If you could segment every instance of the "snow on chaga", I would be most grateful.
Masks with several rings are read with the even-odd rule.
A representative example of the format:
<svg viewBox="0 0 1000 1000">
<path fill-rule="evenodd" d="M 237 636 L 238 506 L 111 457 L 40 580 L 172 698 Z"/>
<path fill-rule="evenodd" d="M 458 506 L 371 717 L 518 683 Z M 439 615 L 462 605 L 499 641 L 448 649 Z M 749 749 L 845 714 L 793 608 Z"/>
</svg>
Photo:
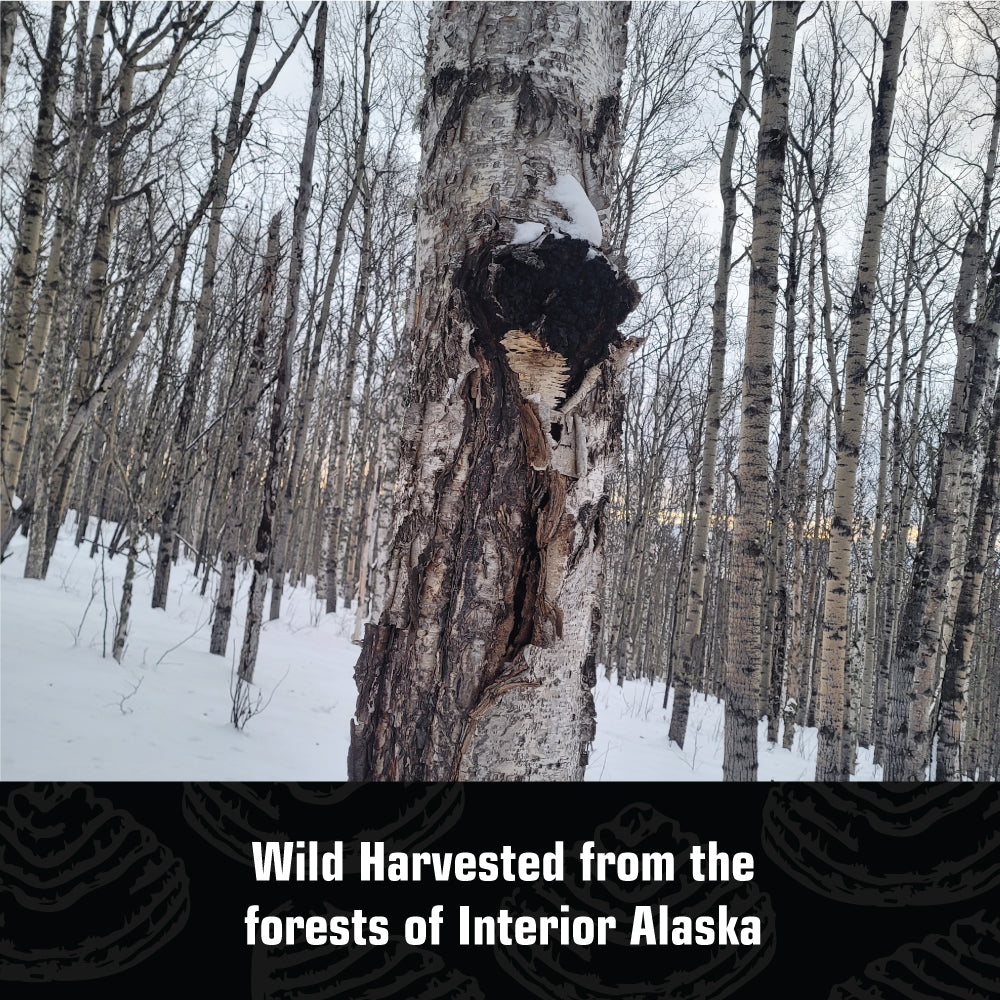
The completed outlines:
<svg viewBox="0 0 1000 1000">
<path fill-rule="evenodd" d="M 561 219 L 552 215 L 548 216 L 549 227 L 537 221 L 525 221 L 516 226 L 511 241 L 515 245 L 522 245 L 534 242 L 542 237 L 548 230 L 557 237 L 565 236 L 586 241 L 594 247 L 602 247 L 603 233 L 598 213 L 580 183 L 570 175 L 560 175 L 555 184 L 548 187 L 544 193 L 547 199 L 561 206 L 569 218 Z M 593 259 L 596 255 L 592 250 L 587 259 Z"/>
<path fill-rule="evenodd" d="M 597 247 L 602 246 L 603 234 L 598 214 L 583 188 L 576 179 L 568 175 L 560 175 L 555 184 L 546 189 L 546 197 L 562 206 L 568 215 L 569 221 L 550 216 L 549 221 L 553 229 L 570 237 L 585 240 Z"/>
<path fill-rule="evenodd" d="M 546 228 L 544 224 L 536 222 L 523 222 L 516 227 L 510 243 L 517 245 L 521 245 L 531 243 L 543 236 L 546 232 Z"/>
</svg>

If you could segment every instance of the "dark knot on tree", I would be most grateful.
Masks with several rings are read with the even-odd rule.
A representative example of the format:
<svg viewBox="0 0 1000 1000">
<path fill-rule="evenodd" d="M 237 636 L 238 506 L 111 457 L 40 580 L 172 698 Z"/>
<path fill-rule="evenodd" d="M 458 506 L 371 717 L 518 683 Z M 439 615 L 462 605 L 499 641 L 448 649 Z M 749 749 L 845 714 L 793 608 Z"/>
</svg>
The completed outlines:
<svg viewBox="0 0 1000 1000">
<path fill-rule="evenodd" d="M 508 365 L 518 373 L 524 395 L 540 394 L 552 407 L 575 394 L 588 372 L 610 357 L 611 349 L 622 344 L 619 326 L 640 301 L 636 284 L 585 240 L 551 234 L 533 245 L 501 245 L 477 256 L 456 280 L 470 298 L 477 329 L 475 340 L 488 356 L 497 357 L 500 345 Z"/>
</svg>

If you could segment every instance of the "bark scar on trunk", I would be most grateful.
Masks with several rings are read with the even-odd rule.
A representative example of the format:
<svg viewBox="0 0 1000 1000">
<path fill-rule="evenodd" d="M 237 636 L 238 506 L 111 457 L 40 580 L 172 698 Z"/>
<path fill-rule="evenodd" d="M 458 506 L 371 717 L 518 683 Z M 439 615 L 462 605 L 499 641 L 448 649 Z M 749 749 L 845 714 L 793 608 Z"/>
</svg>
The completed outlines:
<svg viewBox="0 0 1000 1000">
<path fill-rule="evenodd" d="M 584 240 L 550 235 L 529 246 L 490 242 L 495 230 L 455 268 L 451 317 L 471 331 L 469 350 L 476 367 L 461 389 L 468 405 L 464 435 L 475 442 L 471 463 L 490 483 L 490 500 L 474 496 L 479 474 L 470 474 L 466 511 L 490 512 L 505 529 L 516 525 L 521 555 L 510 567 L 509 609 L 481 671 L 452 764 L 452 775 L 457 775 L 479 719 L 509 690 L 537 685 L 520 654 L 527 646 L 550 647 L 563 637 L 564 616 L 559 601 L 578 525 L 567 505 L 567 479 L 587 475 L 586 460 L 580 461 L 580 441 L 585 452 L 585 410 L 565 419 L 558 407 L 568 400 L 576 407 L 601 381 L 601 371 L 619 371 L 638 341 L 624 341 L 618 327 L 639 300 L 637 286 Z M 556 448 L 569 455 L 568 465 L 552 461 Z M 478 559 L 480 553 L 469 551 L 461 558 Z"/>
<path fill-rule="evenodd" d="M 518 437 L 522 447 L 521 500 L 510 499 L 527 514 L 527 529 L 534 525 L 513 591 L 516 605 L 503 663 L 510 663 L 525 645 L 550 646 L 562 635 L 562 613 L 557 604 L 577 520 L 566 510 L 566 475 L 585 476 L 587 463 L 577 444 L 585 450 L 585 420 L 576 415 L 565 422 L 558 406 L 567 401 L 575 408 L 596 385 L 608 359 L 617 372 L 640 341 L 623 339 L 618 327 L 639 301 L 637 285 L 584 240 L 550 234 L 532 245 L 497 244 L 488 237 L 455 269 L 453 301 L 458 320 L 473 327 L 469 350 L 478 363 L 478 376 L 465 384 L 471 414 L 480 407 L 483 386 L 492 388 L 495 443 Z M 569 465 L 554 467 L 553 452 L 560 444 L 569 455 Z M 501 671 L 483 676 L 486 685 L 496 684 Z M 517 493 L 519 486 L 511 482 L 507 488 Z M 477 422 L 467 419 L 467 431 Z"/>
</svg>

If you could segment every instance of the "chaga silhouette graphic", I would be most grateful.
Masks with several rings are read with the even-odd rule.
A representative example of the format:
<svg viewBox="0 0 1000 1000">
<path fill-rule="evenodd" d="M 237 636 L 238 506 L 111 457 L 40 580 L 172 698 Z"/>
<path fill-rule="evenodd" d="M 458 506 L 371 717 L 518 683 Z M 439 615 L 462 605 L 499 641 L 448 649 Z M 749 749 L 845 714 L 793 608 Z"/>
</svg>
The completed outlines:
<svg viewBox="0 0 1000 1000">
<path fill-rule="evenodd" d="M 251 1000 L 486 1000 L 477 981 L 451 966 L 435 953 L 391 938 L 386 946 L 311 946 L 298 942 L 289 946 L 256 946 L 253 951 L 251 974 Z M 305 916 L 320 915 L 326 917 L 344 915 L 342 911 L 329 907 L 307 911 L 295 910 Z M 279 917 L 294 910 L 290 901 L 272 912 Z"/>
<path fill-rule="evenodd" d="M 85 786 L 35 785 L 13 789 L 0 816 L 0 981 L 79 981 L 110 976 L 138 964 L 165 945 L 185 926 L 189 912 L 189 884 L 183 863 L 146 828 Z"/>
<path fill-rule="evenodd" d="M 769 898 L 752 883 L 696 882 L 690 876 L 690 846 L 701 843 L 697 836 L 681 831 L 677 823 L 645 803 L 626 806 L 613 820 L 594 829 L 595 851 L 672 852 L 675 856 L 675 881 L 656 884 L 646 881 L 624 882 L 615 878 L 582 882 L 576 862 L 582 842 L 567 850 L 567 877 L 565 887 L 542 885 L 515 893 L 507 905 L 520 914 L 559 915 L 561 904 L 569 904 L 570 914 L 613 915 L 618 923 L 607 944 L 597 950 L 587 946 L 559 945 L 496 948 L 495 959 L 519 985 L 534 996 L 570 1000 L 654 1000 L 690 998 L 719 1000 L 746 986 L 768 965 L 775 953 L 775 915 Z M 672 915 L 716 916 L 719 906 L 727 907 L 729 917 L 759 916 L 761 920 L 761 944 L 750 946 L 722 946 L 628 945 L 636 905 L 668 905 Z"/>
<path fill-rule="evenodd" d="M 965 1000 L 995 1000 L 1000 988 L 1000 922 L 995 918 L 987 918 L 983 910 L 970 917 L 956 921 L 946 935 L 931 935 L 918 942 L 905 945 L 888 956 L 872 961 L 865 969 L 863 975 L 834 986 L 829 995 L 829 1000 L 936 1000 L 943 997 L 953 997 Z"/>
<path fill-rule="evenodd" d="M 763 841 L 765 852 L 793 878 L 823 897 L 863 906 L 939 905 L 971 898 L 1000 886 L 1000 791 L 992 785 L 905 785 L 886 786 L 819 786 L 779 785 L 769 794 L 763 813 Z"/>
<path fill-rule="evenodd" d="M 252 865 L 250 843 L 256 840 L 285 840 L 302 839 L 288 834 L 294 825 L 301 824 L 301 829 L 335 829 L 333 839 L 344 840 L 344 869 L 349 873 L 358 871 L 359 841 L 389 840 L 392 850 L 416 850 L 432 843 L 454 826 L 464 809 L 464 793 L 460 787 L 443 785 L 415 785 L 390 791 L 376 786 L 306 784 L 262 785 L 202 783 L 184 786 L 182 809 L 185 820 L 201 837 L 228 857 L 247 865 Z M 338 805 L 335 817 L 324 818 L 322 809 Z"/>
</svg>

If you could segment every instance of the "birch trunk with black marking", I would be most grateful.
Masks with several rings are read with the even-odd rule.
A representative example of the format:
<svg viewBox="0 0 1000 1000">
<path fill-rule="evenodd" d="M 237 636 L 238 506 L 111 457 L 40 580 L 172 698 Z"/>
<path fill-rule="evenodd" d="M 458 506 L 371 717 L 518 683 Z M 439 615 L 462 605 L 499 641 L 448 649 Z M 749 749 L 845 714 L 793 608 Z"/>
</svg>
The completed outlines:
<svg viewBox="0 0 1000 1000">
<path fill-rule="evenodd" d="M 367 0 L 364 7 L 364 39 L 361 52 L 362 72 L 358 129 L 354 143 L 352 172 L 348 192 L 339 214 L 333 251 L 327 273 L 320 313 L 313 340 L 304 387 L 297 405 L 295 427 L 291 450 L 291 467 L 283 496 L 276 543 L 269 617 L 273 620 L 279 617 L 292 521 L 294 494 L 299 484 L 305 456 L 306 435 L 315 395 L 326 330 L 329 324 L 332 299 L 345 249 L 348 225 L 365 182 L 365 160 L 368 144 L 372 75 L 372 45 L 378 4 Z M 371 224 L 371 206 L 366 206 L 365 226 L 370 238 Z M 330 608 L 331 589 L 327 591 L 327 610 L 336 610 L 336 590 L 332 589 L 334 606 Z M 367 272 L 367 263 L 363 262 L 362 269 Z"/>
<path fill-rule="evenodd" d="M 807 637 L 804 625 L 806 614 L 805 602 L 807 564 L 805 534 L 808 496 L 807 487 L 809 441 L 813 401 L 813 367 L 816 326 L 815 306 L 816 298 L 815 278 L 817 239 L 811 240 L 807 290 L 807 335 L 803 394 L 799 419 L 795 490 L 791 513 L 792 527 L 791 563 L 790 567 L 791 587 L 788 629 L 789 634 L 785 691 L 782 708 L 783 724 L 783 749 L 792 749 L 796 724 L 804 718 L 809 686 L 805 671 L 808 661 L 806 654 Z"/>
<path fill-rule="evenodd" d="M 195 320 L 189 359 L 171 444 L 168 466 L 172 471 L 170 485 L 160 521 L 159 539 L 152 595 L 152 608 L 165 609 L 174 548 L 176 524 L 185 483 L 183 454 L 191 428 L 195 396 L 201 379 L 206 339 L 214 310 L 214 292 L 223 215 L 227 204 L 230 181 L 243 138 L 243 101 L 249 67 L 260 35 L 263 5 L 259 0 L 253 7 L 250 25 L 238 66 L 225 136 L 211 180 L 212 198 L 205 249 L 201 272 L 201 287 L 195 311 Z"/>
<path fill-rule="evenodd" d="M 911 585 L 904 610 L 896 654 L 908 693 L 903 754 L 893 754 L 886 763 L 887 780 L 923 780 L 928 765 L 936 714 L 940 702 L 943 672 L 938 665 L 951 643 L 969 544 L 969 510 L 980 485 L 979 453 L 984 445 L 984 398 L 993 385 L 1000 320 L 1000 253 L 993 265 L 993 272 L 976 319 L 970 319 L 972 275 L 979 269 L 972 262 L 982 254 L 982 241 L 972 232 L 967 240 L 954 312 L 958 351 L 948 422 L 940 448 L 934 496 L 926 514 L 928 529 L 918 548 Z"/>
<path fill-rule="evenodd" d="M 763 68 L 763 99 L 759 130 L 757 172 L 751 252 L 750 291 L 744 361 L 733 552 L 733 582 L 729 620 L 730 642 L 725 685 L 724 780 L 755 781 L 757 772 L 757 728 L 762 660 L 760 631 L 769 498 L 769 437 L 774 337 L 786 146 L 788 139 L 788 98 L 798 13 L 801 2 L 775 2 L 772 7 L 772 21 L 766 62 Z"/>
<path fill-rule="evenodd" d="M 608 501 L 608 475 L 617 460 L 623 403 L 617 376 L 634 344 L 624 342 L 617 328 L 637 302 L 636 286 L 586 239 L 598 224 L 585 200 L 606 215 L 613 173 L 628 4 L 436 4 L 430 20 L 417 216 L 416 290 L 412 306 L 413 397 L 404 422 L 399 490 L 388 562 L 385 606 L 378 623 L 368 626 L 356 673 L 359 690 L 348 765 L 351 780 L 581 778 L 594 725 L 592 646 L 603 567 L 603 517 Z M 592 218 L 583 236 L 545 234 L 539 224 L 528 243 L 511 243 L 517 222 L 560 224 L 564 207 L 546 193 L 559 179 L 582 188 L 570 214 Z"/>
<path fill-rule="evenodd" d="M 935 777 L 939 781 L 957 781 L 962 779 L 963 763 L 960 753 L 971 662 L 979 617 L 984 578 L 990 555 L 990 547 L 996 540 L 995 521 L 1000 520 L 1000 401 L 1000 391 L 995 391 L 992 411 L 990 443 L 971 528 L 969 551 L 964 570 L 953 631 L 945 662 L 938 727 L 937 763 Z"/>
<path fill-rule="evenodd" d="M 877 643 L 880 636 L 878 625 L 878 602 L 882 584 L 883 544 L 888 476 L 890 434 L 891 390 L 894 342 L 897 320 L 896 314 L 891 312 L 889 322 L 889 331 L 885 349 L 883 389 L 881 405 L 879 459 L 876 493 L 876 502 L 871 544 L 871 567 L 868 576 L 866 624 L 864 639 L 863 690 L 859 725 L 858 740 L 863 747 L 869 747 L 874 740 L 873 725 L 878 698 L 878 685 L 875 669 Z"/>
<path fill-rule="evenodd" d="M 350 422 L 361 332 L 364 322 L 370 286 L 370 263 L 372 248 L 372 205 L 370 199 L 366 194 L 360 263 L 346 335 L 344 368 L 337 409 L 337 428 L 334 450 L 337 459 L 331 465 L 334 481 L 327 505 L 325 531 L 327 542 L 325 568 L 325 600 L 327 613 L 333 613 L 337 607 L 337 579 L 340 562 L 340 547 L 350 445 Z"/>
<path fill-rule="evenodd" d="M 280 480 L 285 464 L 288 430 L 288 405 L 292 376 L 292 348 L 297 327 L 306 224 L 312 192 L 312 176 L 323 87 L 328 9 L 324 3 L 318 9 L 312 57 L 312 86 L 306 131 L 299 171 L 299 184 L 293 215 L 286 303 L 278 346 L 276 385 L 271 412 L 268 455 L 261 514 L 256 534 L 246 621 L 238 668 L 238 684 L 253 682 L 263 610 L 272 554 L 274 520 L 280 489 Z M 234 699 L 234 724 L 240 725 L 236 716 L 238 699 Z"/>
<path fill-rule="evenodd" d="M 904 611 L 896 657 L 908 688 L 908 706 L 903 754 L 893 754 L 886 764 L 886 780 L 922 780 L 929 763 L 934 728 L 942 694 L 944 669 L 939 665 L 952 644 L 956 610 L 960 599 L 970 543 L 970 518 L 983 476 L 982 458 L 987 444 L 988 413 L 997 365 L 997 350 L 1000 339 L 1000 252 L 987 244 L 1000 136 L 1000 72 L 994 82 L 992 120 L 978 217 L 966 235 L 952 307 L 952 323 L 958 348 L 946 427 L 941 440 L 933 504 L 927 511 L 928 536 L 915 561 L 913 576 Z M 988 253 L 996 253 L 991 268 Z"/>
<path fill-rule="evenodd" d="M 667 738 L 683 749 L 689 714 L 693 675 L 705 647 L 702 633 L 705 610 L 705 585 L 708 563 L 708 546 L 714 496 L 726 354 L 729 281 L 732 264 L 733 238 L 737 221 L 737 187 L 733 179 L 733 164 L 752 83 L 755 3 L 746 1 L 743 6 L 743 29 L 740 47 L 740 69 L 739 92 L 731 108 L 720 163 L 720 189 L 723 205 L 723 223 L 712 313 L 712 340 L 708 389 L 705 404 L 705 428 L 695 525 L 692 533 L 690 580 L 685 608 L 684 629 L 677 646 L 677 661 L 674 671 L 674 701 Z"/>
<path fill-rule="evenodd" d="M 21 5 L 17 0 L 4 3 L 0 12 L 0 104 L 2 104 L 6 91 L 6 80 L 12 56 L 15 31 Z"/>
<path fill-rule="evenodd" d="M 134 470 L 130 473 L 123 471 L 122 476 L 127 494 L 128 513 L 122 524 L 127 525 L 128 539 L 128 553 L 112 653 L 115 660 L 121 663 L 129 632 L 135 570 L 141 534 L 148 529 L 147 518 L 144 512 L 146 484 L 153 441 L 161 416 L 161 406 L 168 388 L 170 365 L 175 349 L 175 339 L 178 335 L 178 315 L 181 286 L 181 268 L 174 283 L 156 378 L 145 419 Z M 185 243 L 182 251 L 186 255 L 188 247 Z"/>
<path fill-rule="evenodd" d="M 767 717 L 768 742 L 777 743 L 782 704 L 787 644 L 787 622 L 789 610 L 789 577 L 787 555 L 788 532 L 792 502 L 792 462 L 791 453 L 793 398 L 797 357 L 796 345 L 798 284 L 800 275 L 803 234 L 803 177 L 799 173 L 791 186 L 791 231 L 789 239 L 787 274 L 783 295 L 785 320 L 784 353 L 782 370 L 776 479 L 774 491 L 769 560 L 762 641 L 762 710 Z"/>
<path fill-rule="evenodd" d="M 903 35 L 908 4 L 897 0 L 891 4 L 889 23 L 883 41 L 882 66 L 871 131 L 866 218 L 856 278 L 848 314 L 850 324 L 843 403 L 838 433 L 830 543 L 824 605 L 823 634 L 820 667 L 821 692 L 816 774 L 818 781 L 839 780 L 846 776 L 843 754 L 847 697 L 846 681 L 849 623 L 850 559 L 854 536 L 854 496 L 868 382 L 868 348 L 885 210 L 889 147 Z"/>
<path fill-rule="evenodd" d="M 236 447 L 236 460 L 229 477 L 228 506 L 220 548 L 221 552 L 220 578 L 214 608 L 210 647 L 210 653 L 224 656 L 227 648 L 234 598 L 236 569 L 239 556 L 238 548 L 245 515 L 245 500 L 246 480 L 252 457 L 255 417 L 260 400 L 267 342 L 267 331 L 271 317 L 273 296 L 278 270 L 281 213 L 276 213 L 270 220 L 264 261 L 260 299 L 253 344 L 249 359 Z"/>
<path fill-rule="evenodd" d="M 901 617 L 911 570 L 907 564 L 912 562 L 909 540 L 913 505 L 917 487 L 916 466 L 920 434 L 914 425 L 904 434 L 904 393 L 902 387 L 907 379 L 907 363 L 910 356 L 907 325 L 902 323 L 900 331 L 902 346 L 897 379 L 900 385 L 894 403 L 893 426 L 893 452 L 897 457 L 889 515 L 886 548 L 887 576 L 885 587 L 886 599 L 881 627 L 879 672 L 884 691 L 878 722 L 874 762 L 882 765 L 889 756 L 901 760 L 906 730 L 906 704 L 909 681 L 895 652 Z M 924 410 L 924 387 L 927 374 L 933 328 L 925 288 L 921 288 L 923 322 L 917 365 L 911 377 L 914 385 L 911 404 L 911 425 L 916 424 Z M 908 299 L 904 285 L 903 310 Z M 911 232 L 911 247 L 915 236 L 916 224 Z M 917 548 L 924 538 L 918 537 Z"/>
<path fill-rule="evenodd" d="M 114 30 L 115 5 L 103 1 L 98 8 L 97 20 L 108 23 L 108 33 L 122 62 L 110 87 L 102 92 L 100 69 L 91 79 L 95 99 L 90 102 L 90 128 L 107 133 L 106 184 L 89 263 L 82 332 L 77 346 L 75 368 L 69 406 L 71 421 L 87 407 L 93 416 L 100 404 L 89 409 L 102 381 L 97 364 L 107 340 L 106 310 L 109 296 L 109 264 L 122 206 L 127 198 L 127 161 L 138 137 L 162 123 L 158 110 L 185 57 L 195 46 L 212 6 L 207 3 L 176 8 L 176 21 L 170 17 L 171 7 L 163 7 L 150 28 L 135 35 Z M 47 501 L 49 507 L 43 573 L 47 570 L 66 505 L 70 485 L 79 461 L 80 434 L 67 426 L 62 439 L 67 445 L 64 457 L 53 466 Z M 110 101 L 111 93 L 117 94 L 116 114 L 108 125 L 101 125 L 100 112 Z M 143 56 L 169 39 L 170 47 L 162 60 L 142 63 Z M 162 69 L 159 79 L 149 83 L 147 92 L 146 75 Z"/>
<path fill-rule="evenodd" d="M 63 251 L 76 232 L 82 174 L 89 171 L 95 138 L 91 130 L 84 127 L 88 54 L 86 17 L 81 14 L 77 21 L 72 107 L 66 142 L 67 153 L 60 168 L 56 217 L 35 315 L 31 321 L 14 404 L 3 406 L 3 441 L 4 481 L 12 492 L 16 489 L 32 416 L 42 363 L 59 303 L 65 299 L 67 277 Z M 96 35 L 100 28 L 99 18 L 95 26 L 94 45 L 103 45 Z"/>
<path fill-rule="evenodd" d="M 0 454 L 2 458 L 3 497 L 0 501 L 0 516 L 5 525 L 12 511 L 16 478 L 8 443 L 28 340 L 29 324 L 36 281 L 43 220 L 55 153 L 54 131 L 57 114 L 56 103 L 63 57 L 63 36 L 68 3 L 60 2 L 52 4 L 47 44 L 41 72 L 37 119 L 29 172 L 22 202 L 19 227 L 10 270 L 10 294 L 3 324 L 3 364 L 0 385 Z"/>
</svg>

